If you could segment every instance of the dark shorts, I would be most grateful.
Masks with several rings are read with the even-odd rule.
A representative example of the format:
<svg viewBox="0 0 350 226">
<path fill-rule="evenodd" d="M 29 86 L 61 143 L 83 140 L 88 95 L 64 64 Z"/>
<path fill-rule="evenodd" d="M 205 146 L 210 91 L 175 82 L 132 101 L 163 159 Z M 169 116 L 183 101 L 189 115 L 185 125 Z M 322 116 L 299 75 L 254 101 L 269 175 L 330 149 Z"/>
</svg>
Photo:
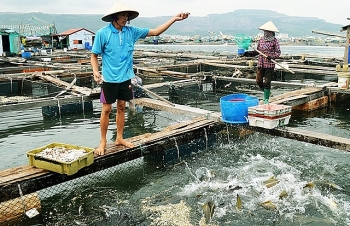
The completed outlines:
<svg viewBox="0 0 350 226">
<path fill-rule="evenodd" d="M 127 80 L 127 81 L 120 83 L 113 83 L 103 82 L 101 86 L 101 90 L 100 101 L 102 103 L 112 104 L 116 102 L 116 100 L 120 100 L 129 101 L 134 98 L 133 97 L 131 84 L 131 80 Z"/>
</svg>

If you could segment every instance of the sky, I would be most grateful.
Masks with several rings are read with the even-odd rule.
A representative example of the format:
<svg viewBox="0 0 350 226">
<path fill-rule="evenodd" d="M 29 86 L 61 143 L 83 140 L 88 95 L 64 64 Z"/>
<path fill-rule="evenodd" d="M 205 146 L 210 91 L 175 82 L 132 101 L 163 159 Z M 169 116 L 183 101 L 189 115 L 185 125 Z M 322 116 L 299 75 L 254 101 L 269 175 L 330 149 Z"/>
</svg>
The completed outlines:
<svg viewBox="0 0 350 226">
<path fill-rule="evenodd" d="M 350 17 L 350 0 L 259 0 L 118 0 L 122 3 L 139 12 L 141 17 L 172 16 L 180 12 L 191 12 L 190 16 L 203 17 L 209 14 L 220 14 L 234 11 L 240 9 L 255 9 L 270 10 L 285 14 L 289 16 L 316 17 L 331 23 L 341 24 L 345 26 L 350 24 L 350 20 L 346 20 Z M 35 12 L 39 12 L 51 14 L 105 14 L 108 10 L 116 1 L 112 0 L 60 0 L 56 1 L 46 0 L 21 0 L 17 1 L 11 0 L 0 0 L 0 12 L 19 12 L 24 13 Z M 0 20 L 0 24 L 5 23 Z"/>
</svg>

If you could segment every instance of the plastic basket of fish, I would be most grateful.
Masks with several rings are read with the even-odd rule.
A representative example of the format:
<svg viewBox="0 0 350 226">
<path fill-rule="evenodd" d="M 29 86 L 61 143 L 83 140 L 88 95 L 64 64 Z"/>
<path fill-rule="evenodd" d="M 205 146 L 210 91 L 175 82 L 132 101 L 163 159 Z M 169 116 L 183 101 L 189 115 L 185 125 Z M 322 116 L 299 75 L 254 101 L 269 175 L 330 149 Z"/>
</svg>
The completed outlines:
<svg viewBox="0 0 350 226">
<path fill-rule="evenodd" d="M 94 160 L 94 149 L 85 147 L 72 145 L 68 144 L 58 143 L 52 143 L 47 145 L 27 152 L 27 156 L 29 161 L 29 165 L 55 172 L 62 174 L 72 175 L 82 168 L 92 164 Z"/>
<path fill-rule="evenodd" d="M 270 119 L 259 117 L 252 116 L 248 116 L 249 125 L 252 126 L 256 127 L 260 127 L 268 129 L 272 129 L 278 127 L 284 126 L 288 124 L 291 117 L 291 115 L 287 115 L 289 116 L 286 116 L 274 119 Z"/>
<path fill-rule="evenodd" d="M 264 104 L 262 105 L 248 107 L 248 116 L 253 116 L 265 118 L 272 119 L 280 118 L 286 116 L 291 115 L 292 110 L 292 106 L 285 105 L 271 104 Z"/>
</svg>

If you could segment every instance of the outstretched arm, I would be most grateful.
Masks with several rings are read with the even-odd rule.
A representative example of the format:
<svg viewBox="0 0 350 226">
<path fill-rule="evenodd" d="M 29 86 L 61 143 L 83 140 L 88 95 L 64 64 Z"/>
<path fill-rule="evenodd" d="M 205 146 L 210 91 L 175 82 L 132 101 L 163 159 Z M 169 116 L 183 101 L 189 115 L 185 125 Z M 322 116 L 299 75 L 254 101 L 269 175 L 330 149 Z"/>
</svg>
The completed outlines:
<svg viewBox="0 0 350 226">
<path fill-rule="evenodd" d="M 178 14 L 163 24 L 158 26 L 158 27 L 154 29 L 150 29 L 147 35 L 148 36 L 157 36 L 161 34 L 169 28 L 174 22 L 183 20 L 187 18 L 189 18 L 188 17 L 190 13 L 186 12 L 188 13 L 182 13 Z"/>
</svg>

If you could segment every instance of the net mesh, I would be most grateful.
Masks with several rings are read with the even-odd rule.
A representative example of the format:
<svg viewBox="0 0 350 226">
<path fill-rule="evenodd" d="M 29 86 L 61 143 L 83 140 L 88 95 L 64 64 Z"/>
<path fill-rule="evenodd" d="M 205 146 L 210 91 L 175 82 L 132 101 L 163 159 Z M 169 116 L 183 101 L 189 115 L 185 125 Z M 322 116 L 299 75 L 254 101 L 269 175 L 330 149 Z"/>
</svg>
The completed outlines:
<svg viewBox="0 0 350 226">
<path fill-rule="evenodd" d="M 249 36 L 244 35 L 246 34 L 238 34 L 234 37 L 236 44 L 237 44 L 239 48 L 243 49 L 248 50 L 251 44 L 252 40 L 253 39 Z"/>
</svg>

